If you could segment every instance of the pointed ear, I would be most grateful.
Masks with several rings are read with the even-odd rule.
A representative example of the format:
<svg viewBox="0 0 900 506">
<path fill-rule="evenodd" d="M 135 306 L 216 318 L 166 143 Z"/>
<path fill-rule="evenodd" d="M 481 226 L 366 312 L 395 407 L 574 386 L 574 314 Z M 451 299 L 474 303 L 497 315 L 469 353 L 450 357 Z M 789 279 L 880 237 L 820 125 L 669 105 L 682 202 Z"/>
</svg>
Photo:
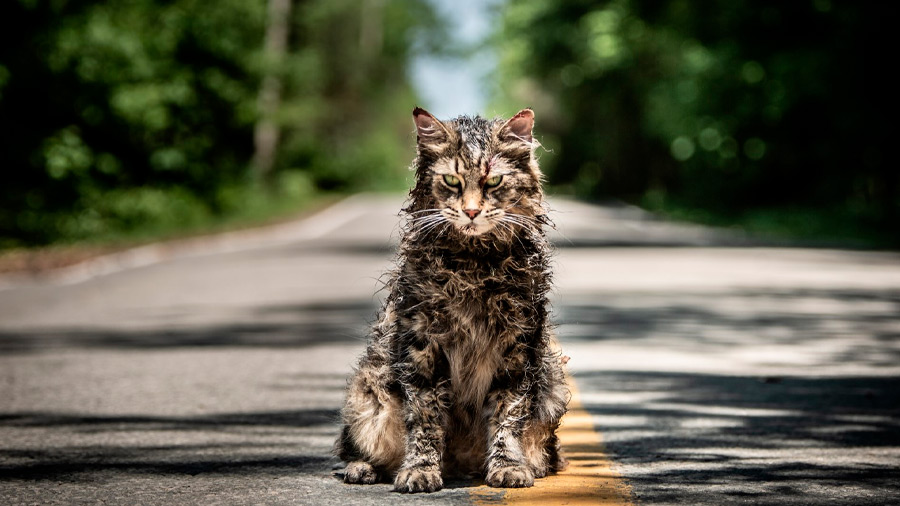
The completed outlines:
<svg viewBox="0 0 900 506">
<path fill-rule="evenodd" d="M 532 131 L 534 123 L 534 112 L 530 109 L 523 109 L 504 124 L 500 131 L 501 137 L 506 140 L 518 139 L 528 143 L 532 142 Z"/>
<path fill-rule="evenodd" d="M 422 108 L 416 107 L 413 111 L 413 116 L 417 131 L 417 137 L 419 144 L 429 144 L 441 142 L 446 139 L 447 133 L 446 129 L 441 122 L 432 115 Z"/>
</svg>

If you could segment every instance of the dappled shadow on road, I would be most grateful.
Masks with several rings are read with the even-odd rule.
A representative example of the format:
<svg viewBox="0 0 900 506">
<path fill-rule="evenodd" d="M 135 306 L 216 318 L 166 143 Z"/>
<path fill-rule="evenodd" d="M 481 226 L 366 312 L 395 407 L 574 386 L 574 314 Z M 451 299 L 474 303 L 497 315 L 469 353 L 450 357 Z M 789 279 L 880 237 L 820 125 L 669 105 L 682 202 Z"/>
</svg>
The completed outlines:
<svg viewBox="0 0 900 506">
<path fill-rule="evenodd" d="M 167 453 L 159 449 L 149 451 L 142 447 L 118 447 L 112 455 L 107 448 L 99 452 L 95 449 L 66 449 L 40 452 L 28 451 L 24 455 L 34 463 L 19 466 L 0 465 L 0 480 L 17 480 L 90 481 L 98 479 L 98 475 L 122 474 L 179 475 L 195 477 L 207 473 L 219 475 L 239 475 L 262 474 L 273 476 L 292 476 L 310 471 L 323 472 L 328 469 L 333 458 L 320 455 L 300 455 L 254 458 L 250 456 L 235 457 L 227 456 L 180 460 L 165 455 L 161 460 L 153 461 L 153 456 Z"/>
<path fill-rule="evenodd" d="M 187 416 L 108 416 L 53 413 L 21 413 L 0 415 L 0 429 L 30 434 L 39 431 L 51 440 L 63 437 L 68 441 L 85 440 L 83 445 L 16 447 L 7 443 L 0 451 L 0 480 L 53 480 L 70 481 L 91 480 L 123 474 L 140 474 L 196 476 L 202 474 L 236 474 L 294 475 L 301 473 L 327 474 L 335 460 L 327 451 L 310 451 L 309 438 L 318 438 L 330 443 L 338 415 L 337 410 L 312 409 L 278 412 L 260 412 Z M 147 443 L 134 445 L 135 434 L 141 434 L 136 439 Z"/>
<path fill-rule="evenodd" d="M 900 361 L 900 290 L 843 290 L 821 289 L 785 290 L 748 289 L 705 293 L 645 293 L 604 295 L 602 299 L 563 299 L 555 306 L 561 334 L 566 341 L 589 342 L 620 340 L 624 342 L 648 341 L 648 345 L 659 343 L 662 347 L 703 352 L 729 350 L 739 346 L 813 346 L 823 361 L 820 365 L 854 363 L 870 367 L 895 367 Z"/>
<path fill-rule="evenodd" d="M 134 430 L 151 431 L 174 430 L 214 430 L 221 431 L 239 427 L 307 427 L 317 425 L 338 423 L 338 410 L 315 409 L 290 411 L 217 414 L 187 417 L 145 416 L 100 416 L 46 413 L 30 413 L 0 414 L 0 427 L 35 428 L 59 428 L 63 427 L 81 432 L 98 432 L 106 430 Z"/>
<path fill-rule="evenodd" d="M 754 377 L 702 374 L 649 372 L 596 371 L 575 374 L 582 390 L 602 393 L 586 399 L 586 409 L 593 414 L 613 459 L 621 466 L 643 504 L 863 504 L 858 497 L 877 497 L 876 504 L 900 500 L 900 392 L 900 377 L 840 377 L 836 378 Z"/>
<path fill-rule="evenodd" d="M 751 505 L 816 504 L 900 504 L 900 378 L 897 373 L 900 360 L 900 291 L 893 289 L 736 289 L 687 292 L 604 293 L 603 297 L 560 297 L 555 304 L 562 344 L 586 352 L 621 354 L 595 357 L 609 369 L 601 369 L 586 357 L 577 357 L 580 369 L 575 376 L 611 456 L 633 487 L 638 504 Z"/>
<path fill-rule="evenodd" d="M 344 302 L 325 302 L 310 304 L 261 306 L 250 311 L 245 318 L 231 318 L 236 323 L 205 325 L 157 325 L 149 329 L 83 328 L 16 331 L 0 331 L 0 353 L 31 352 L 62 348 L 122 348 L 126 349 L 235 346 L 252 347 L 301 347 L 319 344 L 364 341 L 368 322 L 372 321 L 377 307 L 374 299 Z"/>
</svg>

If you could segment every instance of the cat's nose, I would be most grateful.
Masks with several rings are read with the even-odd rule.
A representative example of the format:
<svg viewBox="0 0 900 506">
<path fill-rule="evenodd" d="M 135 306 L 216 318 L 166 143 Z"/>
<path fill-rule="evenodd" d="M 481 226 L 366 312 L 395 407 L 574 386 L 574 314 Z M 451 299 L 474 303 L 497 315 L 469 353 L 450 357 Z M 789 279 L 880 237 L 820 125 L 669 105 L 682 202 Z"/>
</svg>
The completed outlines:
<svg viewBox="0 0 900 506">
<path fill-rule="evenodd" d="M 462 211 L 471 218 L 470 219 L 474 220 L 481 210 L 479 209 L 466 209 Z"/>
</svg>

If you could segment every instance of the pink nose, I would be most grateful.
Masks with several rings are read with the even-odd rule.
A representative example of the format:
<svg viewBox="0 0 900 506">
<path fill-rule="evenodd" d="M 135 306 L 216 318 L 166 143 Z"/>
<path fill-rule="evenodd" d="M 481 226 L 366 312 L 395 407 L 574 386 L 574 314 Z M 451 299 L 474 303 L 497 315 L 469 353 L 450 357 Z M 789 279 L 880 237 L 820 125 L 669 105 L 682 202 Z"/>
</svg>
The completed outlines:
<svg viewBox="0 0 900 506">
<path fill-rule="evenodd" d="M 476 216 L 480 213 L 481 209 L 466 209 L 462 211 L 471 218 L 470 219 L 474 220 Z"/>
</svg>

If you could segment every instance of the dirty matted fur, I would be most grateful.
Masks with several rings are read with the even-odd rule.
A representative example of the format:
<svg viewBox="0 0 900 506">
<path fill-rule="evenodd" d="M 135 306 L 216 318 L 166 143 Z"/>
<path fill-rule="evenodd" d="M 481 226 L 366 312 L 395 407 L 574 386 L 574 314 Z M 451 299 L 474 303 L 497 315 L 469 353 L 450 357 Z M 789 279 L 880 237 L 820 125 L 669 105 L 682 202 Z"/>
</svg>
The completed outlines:
<svg viewBox="0 0 900 506">
<path fill-rule="evenodd" d="M 462 116 L 444 123 L 418 107 L 413 113 L 417 131 L 416 183 L 404 212 L 404 222 L 396 267 L 387 283 L 388 293 L 364 354 L 350 382 L 342 414 L 343 426 L 334 451 L 346 464 L 345 483 L 373 483 L 391 478 L 398 492 L 430 492 L 442 489 L 444 476 L 480 474 L 491 487 L 528 487 L 537 479 L 565 466 L 555 433 L 569 398 L 559 354 L 552 350 L 546 293 L 550 290 L 549 245 L 542 227 L 548 225 L 532 135 L 534 113 L 528 108 L 507 121 Z"/>
</svg>

